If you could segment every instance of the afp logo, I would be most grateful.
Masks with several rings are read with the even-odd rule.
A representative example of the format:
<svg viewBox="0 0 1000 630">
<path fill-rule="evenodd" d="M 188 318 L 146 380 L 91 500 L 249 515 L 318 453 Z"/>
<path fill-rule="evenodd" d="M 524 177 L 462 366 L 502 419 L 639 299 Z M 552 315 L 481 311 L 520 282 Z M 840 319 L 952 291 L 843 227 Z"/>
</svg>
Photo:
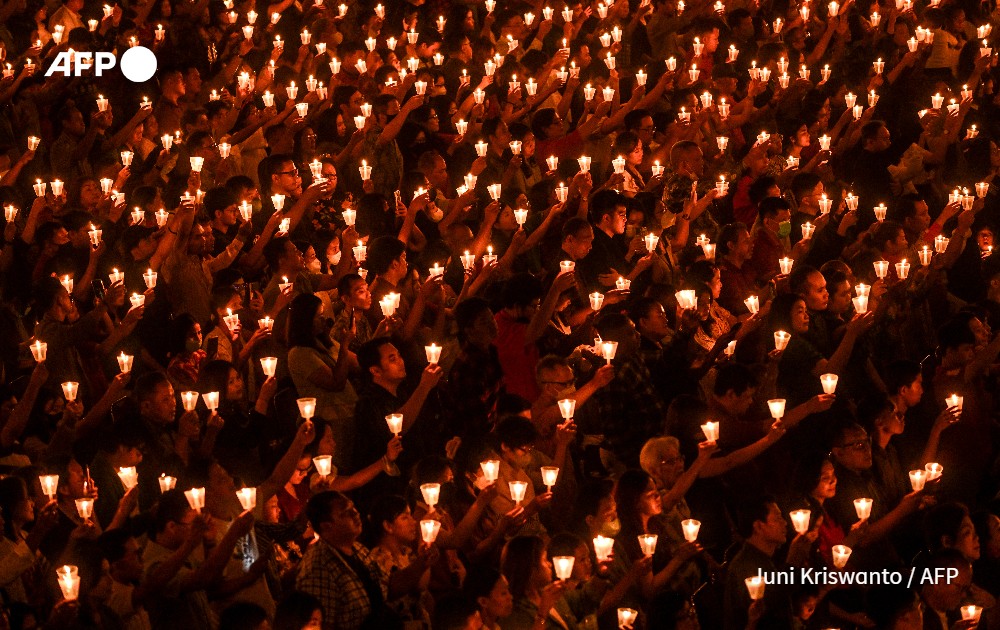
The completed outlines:
<svg viewBox="0 0 1000 630">
<path fill-rule="evenodd" d="M 68 77 L 74 76 L 78 77 L 82 76 L 84 70 L 89 70 L 92 66 L 94 76 L 101 77 L 105 71 L 113 69 L 116 64 L 116 58 L 114 54 L 109 52 L 84 52 L 69 51 L 58 53 L 55 60 L 45 72 L 45 76 L 49 77 L 58 74 Z M 136 46 L 128 49 L 121 55 L 120 66 L 122 74 L 129 80 L 136 83 L 141 83 L 147 81 L 155 74 L 157 67 L 157 59 L 152 51 L 142 46 Z"/>
</svg>

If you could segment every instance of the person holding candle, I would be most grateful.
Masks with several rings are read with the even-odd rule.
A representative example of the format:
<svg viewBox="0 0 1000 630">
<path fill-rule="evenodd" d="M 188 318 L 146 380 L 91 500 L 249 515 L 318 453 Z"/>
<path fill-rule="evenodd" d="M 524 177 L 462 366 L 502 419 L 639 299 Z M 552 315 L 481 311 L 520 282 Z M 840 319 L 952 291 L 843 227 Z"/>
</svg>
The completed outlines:
<svg viewBox="0 0 1000 630">
<path fill-rule="evenodd" d="M 258 436 L 268 433 L 267 413 L 278 387 L 276 377 L 267 377 L 259 387 L 253 407 L 249 406 L 243 377 L 230 361 L 215 360 L 209 362 L 202 368 L 199 385 L 202 392 L 220 392 L 218 414 L 223 423 L 215 440 L 213 453 L 226 468 L 242 479 L 251 480 L 259 477 L 263 458 L 267 453 L 262 451 Z M 209 420 L 210 425 L 215 421 Z"/>
<path fill-rule="evenodd" d="M 697 143 L 689 140 L 681 140 L 673 145 L 670 150 L 670 173 L 666 181 L 663 196 L 663 200 L 668 212 L 678 218 L 683 218 L 684 223 L 690 222 L 690 234 L 705 234 L 714 239 L 718 234 L 719 226 L 711 211 L 715 199 L 719 197 L 718 190 L 709 182 L 704 181 L 705 169 L 705 158 L 702 150 Z M 696 182 L 701 182 L 698 191 L 692 191 Z M 700 197 L 698 192 L 708 189 Z"/>
<path fill-rule="evenodd" d="M 128 494 L 117 472 L 122 468 L 136 467 L 142 460 L 142 454 L 140 450 L 142 443 L 140 436 L 134 431 L 119 431 L 102 438 L 99 444 L 99 450 L 90 465 L 91 474 L 95 482 L 102 490 L 95 499 L 94 516 L 101 526 L 107 528 L 115 518 L 121 500 Z M 138 504 L 130 498 L 129 506 L 134 507 Z M 138 494 L 137 489 L 134 494 Z"/>
<path fill-rule="evenodd" d="M 510 585 L 510 591 L 514 601 L 512 614 L 500 621 L 501 630 L 540 630 L 547 627 L 560 627 L 566 630 L 577 630 L 579 622 L 573 614 L 564 597 L 566 585 L 564 580 L 553 580 L 552 564 L 548 558 L 542 538 L 535 536 L 518 536 L 510 540 L 504 548 L 501 561 L 501 568 Z"/>
<path fill-rule="evenodd" d="M 589 253 L 576 264 L 584 286 L 605 289 L 613 288 L 618 278 L 624 274 L 632 280 L 640 272 L 630 273 L 633 267 L 639 265 L 638 261 L 649 253 L 643 240 L 637 236 L 627 243 L 624 236 L 627 219 L 627 198 L 614 190 L 604 190 L 596 192 L 591 202 L 590 218 L 594 228 L 594 239 Z"/>
<path fill-rule="evenodd" d="M 833 566 L 832 548 L 837 545 L 845 545 L 853 549 L 857 547 L 867 523 L 858 521 L 849 526 L 836 520 L 826 508 L 826 502 L 834 497 L 837 491 L 837 477 L 833 462 L 827 457 L 810 456 L 801 459 L 794 472 L 795 490 L 797 497 L 796 507 L 804 507 L 810 511 L 810 529 L 817 532 L 815 551 L 819 560 L 827 566 Z"/>
<path fill-rule="evenodd" d="M 602 427 L 612 451 L 621 462 L 635 462 L 647 437 L 660 429 L 666 410 L 660 392 L 655 389 L 649 369 L 643 361 L 639 349 L 641 337 L 628 317 L 619 313 L 610 313 L 602 315 L 595 326 L 603 341 L 617 341 L 618 347 L 612 365 L 616 376 L 611 383 L 597 392 L 594 397 L 596 416 L 602 419 Z M 589 430 L 583 425 L 584 432 Z"/>
<path fill-rule="evenodd" d="M 0 551 L 4 552 L 5 566 L 0 585 L 13 600 L 27 602 L 29 594 L 35 595 L 30 574 L 31 569 L 47 563 L 40 552 L 40 547 L 47 536 L 59 523 L 59 508 L 56 501 L 50 501 L 36 510 L 36 504 L 23 480 L 17 477 L 0 478 L 0 518 L 4 522 L 0 535 Z M 30 530 L 26 529 L 28 525 L 32 525 Z"/>
<path fill-rule="evenodd" d="M 985 374 L 1000 354 L 1000 335 L 993 338 L 985 347 L 977 348 L 978 342 L 973 329 L 982 326 L 977 317 L 959 315 L 948 322 L 938 330 L 940 365 L 934 375 L 931 391 L 941 406 L 951 394 L 964 397 L 959 421 L 943 434 L 939 443 L 937 462 L 951 471 L 941 479 L 942 492 L 951 498 L 973 505 L 976 499 L 974 490 L 987 466 L 987 449 L 983 443 L 987 409 L 992 408 L 988 400 Z"/>
<path fill-rule="evenodd" d="M 213 289 L 211 295 L 213 310 L 211 331 L 204 337 L 204 346 L 206 350 L 214 346 L 216 352 L 207 359 L 212 360 L 221 360 L 244 366 L 256 353 L 256 349 L 270 338 L 271 332 L 264 328 L 257 328 L 245 343 L 241 335 L 243 328 L 240 318 L 240 313 L 245 313 L 242 295 L 231 285 L 223 285 Z"/>
<path fill-rule="evenodd" d="M 215 546 L 206 543 L 215 539 L 209 514 L 195 514 L 181 490 L 175 489 L 163 494 L 156 509 L 149 542 L 142 554 L 145 580 L 166 585 L 153 593 L 146 606 L 154 628 L 166 627 L 167 619 L 171 623 L 183 623 L 190 627 L 210 627 L 216 617 L 209 605 L 207 590 L 209 586 L 223 583 L 223 572 L 239 540 L 249 533 L 253 525 L 253 514 L 250 510 L 237 517 Z M 192 555 L 204 544 L 204 556 Z"/>
<path fill-rule="evenodd" d="M 834 430 L 831 452 L 838 483 L 835 496 L 829 499 L 825 507 L 836 523 L 843 524 L 854 524 L 859 521 L 854 502 L 857 498 L 873 498 L 871 513 L 864 530 L 859 532 L 856 551 L 852 555 L 852 564 L 862 571 L 874 566 L 899 565 L 900 559 L 889 539 L 914 514 L 924 505 L 925 491 L 907 493 L 897 503 L 883 495 L 873 473 L 873 463 L 871 439 L 863 427 L 850 421 Z"/>
<path fill-rule="evenodd" d="M 859 338 L 870 328 L 874 321 L 874 313 L 855 315 L 847 326 L 845 334 L 829 358 L 824 357 L 806 337 L 811 325 L 811 319 L 804 299 L 796 295 L 787 294 L 780 296 L 773 301 L 770 316 L 770 331 L 784 330 L 791 335 L 791 339 L 780 357 L 778 383 L 779 391 L 786 392 L 796 404 L 803 402 L 812 395 L 820 392 L 819 376 L 826 373 L 837 373 L 843 370 L 849 359 Z"/>
<path fill-rule="evenodd" d="M 407 370 L 400 353 L 390 339 L 381 337 L 372 340 L 362 346 L 357 355 L 359 366 L 365 378 L 355 409 L 355 426 L 367 439 L 356 442 L 353 462 L 358 466 L 377 460 L 383 455 L 382 446 L 390 441 L 391 435 L 385 417 L 390 414 L 401 413 L 403 417 L 402 431 L 403 453 L 397 464 L 401 470 L 408 470 L 412 464 L 429 451 L 423 440 L 427 438 L 426 430 L 413 431 L 426 412 L 427 422 L 433 422 L 434 415 L 439 413 L 436 388 L 444 372 L 439 365 L 431 364 L 424 368 L 415 387 L 405 385 Z M 380 477 L 365 487 L 362 496 L 373 497 L 380 493 L 393 491 L 401 493 L 406 483 L 398 477 Z"/>
<path fill-rule="evenodd" d="M 755 282 L 761 285 L 767 284 L 771 279 L 780 274 L 778 259 L 788 256 L 794 258 L 798 257 L 795 252 L 791 252 L 789 237 L 791 233 L 791 209 L 787 201 L 778 197 L 767 197 L 759 203 L 759 216 L 751 231 L 752 241 L 751 254 L 746 263 L 753 272 Z"/>
<path fill-rule="evenodd" d="M 289 370 L 299 396 L 317 398 L 316 416 L 331 423 L 336 441 L 341 447 L 335 459 L 335 465 L 349 470 L 352 465 L 355 421 L 354 408 L 359 396 L 348 377 L 348 373 L 358 360 L 350 348 L 356 330 L 353 325 L 340 330 L 340 337 L 335 340 L 329 336 L 329 325 L 324 317 L 324 307 L 320 298 L 313 294 L 303 293 L 293 298 L 288 314 L 287 342 L 289 347 Z"/>
<path fill-rule="evenodd" d="M 505 391 L 504 374 L 497 347 L 493 343 L 498 334 L 497 322 L 488 302 L 480 297 L 472 297 L 458 303 L 453 311 L 461 352 L 452 365 L 448 375 L 448 386 L 457 417 L 465 419 L 458 434 L 465 439 L 487 435 L 497 421 L 496 410 L 498 401 Z"/>
<path fill-rule="evenodd" d="M 389 581 L 367 548 L 358 541 L 362 533 L 362 520 L 352 501 L 346 495 L 333 491 L 326 491 L 311 497 L 306 511 L 312 528 L 319 536 L 319 541 L 311 546 L 304 557 L 296 581 L 296 589 L 318 597 L 323 608 L 323 630 L 358 630 L 363 627 L 383 627 L 394 619 L 387 603 L 391 594 Z"/>
<path fill-rule="evenodd" d="M 540 439 L 535 445 L 549 457 L 555 456 L 557 439 L 557 426 L 566 422 L 557 402 L 569 398 L 575 401 L 575 410 L 579 411 L 598 390 L 608 385 L 614 377 L 614 368 L 604 364 L 595 370 L 592 377 L 580 388 L 576 388 L 577 378 L 569 362 L 564 358 L 554 355 L 547 355 L 540 359 L 536 369 L 536 375 L 541 393 L 531 408 L 533 422 L 540 432 Z M 556 463 L 560 468 L 565 465 Z"/>
<path fill-rule="evenodd" d="M 622 526 L 620 537 L 629 565 L 639 562 L 644 555 L 637 540 L 640 535 L 655 534 L 659 537 L 650 572 L 640 577 L 637 585 L 644 598 L 653 599 L 663 590 L 673 590 L 692 595 L 700 584 L 700 571 L 698 565 L 691 561 L 703 551 L 701 545 L 696 542 L 679 542 L 667 545 L 668 525 L 663 514 L 663 508 L 660 492 L 652 478 L 644 470 L 627 470 L 618 481 L 615 488 L 615 499 Z"/>
<path fill-rule="evenodd" d="M 719 233 L 716 252 L 722 288 L 719 297 L 720 305 L 732 313 L 745 313 L 744 300 L 751 295 L 761 295 L 752 267 L 749 263 L 753 242 L 745 224 L 737 222 L 723 226 Z"/>
<path fill-rule="evenodd" d="M 765 496 L 745 499 L 739 510 L 738 519 L 739 532 L 746 539 L 740 550 L 729 563 L 725 584 L 724 604 L 725 628 L 734 630 L 746 627 L 748 616 L 761 612 L 751 610 L 751 601 L 744 580 L 761 572 L 766 575 L 786 566 L 803 566 L 809 549 L 816 536 L 816 531 L 799 534 L 793 539 L 785 561 L 777 557 L 777 551 L 785 545 L 788 535 L 788 523 L 774 499 Z M 780 627 L 789 627 L 793 613 L 790 587 L 769 583 L 764 590 L 764 607 L 769 618 L 776 621 Z"/>
<path fill-rule="evenodd" d="M 431 567 L 439 560 L 440 553 L 437 546 L 420 542 L 420 527 L 405 499 L 395 495 L 386 495 L 379 498 L 370 510 L 367 519 L 373 543 L 371 556 L 392 585 L 391 589 L 400 595 L 392 599 L 388 605 L 404 623 L 409 622 L 429 623 L 429 613 L 424 604 L 429 598 L 427 591 L 431 577 Z"/>
<path fill-rule="evenodd" d="M 517 416 L 508 416 L 500 421 L 495 431 L 499 446 L 500 461 L 499 476 L 496 483 L 497 493 L 490 506 L 493 515 L 504 515 L 516 506 L 512 498 L 509 483 L 513 481 L 527 482 L 523 498 L 519 503 L 524 509 L 524 517 L 528 520 L 516 531 L 518 535 L 544 534 L 546 530 L 540 519 L 541 510 L 549 507 L 553 496 L 552 492 L 536 494 L 528 470 L 536 467 L 537 461 L 533 453 L 535 442 L 538 436 L 537 430 L 530 420 Z"/>
</svg>

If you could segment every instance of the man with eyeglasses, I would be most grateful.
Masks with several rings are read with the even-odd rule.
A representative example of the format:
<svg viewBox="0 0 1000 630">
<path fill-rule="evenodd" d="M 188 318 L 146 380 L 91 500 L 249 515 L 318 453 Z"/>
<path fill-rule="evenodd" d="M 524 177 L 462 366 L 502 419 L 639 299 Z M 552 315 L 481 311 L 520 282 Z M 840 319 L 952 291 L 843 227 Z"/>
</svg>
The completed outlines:
<svg viewBox="0 0 1000 630">
<path fill-rule="evenodd" d="M 851 558 L 852 566 L 859 570 L 875 570 L 902 566 L 902 562 L 890 539 L 897 529 L 907 523 L 924 505 L 926 496 L 924 491 L 907 493 L 897 504 L 885 494 L 873 473 L 872 441 L 867 431 L 857 423 L 851 422 L 842 426 L 835 434 L 830 454 L 838 481 L 836 495 L 825 503 L 827 510 L 835 522 L 845 529 L 857 527 L 858 539 Z M 859 524 L 854 501 L 860 498 L 873 499 L 870 516 L 866 523 Z"/>
</svg>

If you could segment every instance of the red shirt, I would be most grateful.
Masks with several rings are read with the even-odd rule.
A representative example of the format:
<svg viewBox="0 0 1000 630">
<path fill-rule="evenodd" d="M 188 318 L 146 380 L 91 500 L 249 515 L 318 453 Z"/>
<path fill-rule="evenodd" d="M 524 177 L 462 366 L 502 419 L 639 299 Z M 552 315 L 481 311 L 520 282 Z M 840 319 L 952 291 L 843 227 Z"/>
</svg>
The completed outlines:
<svg viewBox="0 0 1000 630">
<path fill-rule="evenodd" d="M 534 402 L 540 394 L 535 377 L 535 370 L 540 354 L 536 344 L 526 344 L 527 323 L 516 319 L 502 310 L 496 317 L 498 336 L 494 342 L 503 372 L 507 392 L 521 396 L 529 402 Z"/>
</svg>

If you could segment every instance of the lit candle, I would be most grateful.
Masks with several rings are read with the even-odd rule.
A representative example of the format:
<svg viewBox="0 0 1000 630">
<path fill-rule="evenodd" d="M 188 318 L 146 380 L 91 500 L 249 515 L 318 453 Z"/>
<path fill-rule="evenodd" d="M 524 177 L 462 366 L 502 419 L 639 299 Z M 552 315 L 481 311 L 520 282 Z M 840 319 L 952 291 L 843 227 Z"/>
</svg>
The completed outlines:
<svg viewBox="0 0 1000 630">
<path fill-rule="evenodd" d="M 92 517 L 93 511 L 94 499 L 88 498 L 75 499 L 75 503 L 79 517 L 85 521 Z"/>
<path fill-rule="evenodd" d="M 426 519 L 420 521 L 421 537 L 425 544 L 430 545 L 434 543 L 439 533 L 442 524 L 436 520 Z"/>
<path fill-rule="evenodd" d="M 750 598 L 753 602 L 763 598 L 765 587 L 763 577 L 759 576 L 753 576 L 745 578 L 745 583 L 747 587 Z"/>
<path fill-rule="evenodd" d="M 206 406 L 209 410 L 214 412 L 218 409 L 219 401 L 219 392 L 207 392 L 202 395 L 202 398 Z"/>
<path fill-rule="evenodd" d="M 834 394 L 836 390 L 839 378 L 836 374 L 829 373 L 821 375 L 820 379 L 822 387 L 825 394 Z"/>
<path fill-rule="evenodd" d="M 799 534 L 804 534 L 808 531 L 810 522 L 811 512 L 810 510 L 801 509 L 790 512 L 793 528 Z"/>
<path fill-rule="evenodd" d="M 639 544 L 644 556 L 651 557 L 654 555 L 659 536 L 653 534 L 638 535 Z"/>
<path fill-rule="evenodd" d="M 937 463 L 927 463 L 925 466 L 925 470 L 927 474 L 926 481 L 933 481 L 941 477 L 943 473 L 943 466 Z"/>
<path fill-rule="evenodd" d="M 656 249 L 658 245 L 659 241 L 659 236 L 656 234 L 651 232 L 644 236 L 644 240 L 646 248 L 649 253 L 653 253 Z"/>
<path fill-rule="evenodd" d="M 924 470 L 917 469 L 909 471 L 909 477 L 912 489 L 915 492 L 923 490 L 926 481 L 928 477 L 928 473 Z"/>
<path fill-rule="evenodd" d="M 57 492 L 58 486 L 59 475 L 41 475 L 39 478 L 40 484 L 43 492 L 50 500 L 54 500 Z"/>
<path fill-rule="evenodd" d="M 121 373 L 125 374 L 129 373 L 132 369 L 134 357 L 133 355 L 129 355 L 122 351 L 117 357 L 117 361 L 119 365 Z"/>
<path fill-rule="evenodd" d="M 619 342 L 611 341 L 606 341 L 601 344 L 602 355 L 605 360 L 607 365 L 610 365 L 615 356 Z"/>
<path fill-rule="evenodd" d="M 78 572 L 78 567 L 71 565 L 65 565 L 57 569 L 57 580 L 61 591 L 65 600 L 70 601 L 77 600 L 79 595 L 80 579 Z"/>
<path fill-rule="evenodd" d="M 708 421 L 704 424 L 700 426 L 706 438 L 706 442 L 714 443 L 718 441 L 719 437 L 719 421 Z"/>
<path fill-rule="evenodd" d="M 147 269 L 147 271 L 143 275 L 143 280 L 148 290 L 155 287 L 157 282 L 157 278 L 158 274 L 151 269 Z"/>
<path fill-rule="evenodd" d="M 836 545 L 831 548 L 831 550 L 833 561 L 835 568 L 843 568 L 847 563 L 852 552 L 851 548 L 844 545 Z"/>
<path fill-rule="evenodd" d="M 970 605 L 961 606 L 962 621 L 971 621 L 974 625 L 979 623 L 982 611 L 982 608 L 976 605 Z"/>
<path fill-rule="evenodd" d="M 773 419 L 780 420 L 783 416 L 785 411 L 786 401 L 785 399 L 773 399 L 767 401 L 770 413 Z"/>
<path fill-rule="evenodd" d="M 403 419 L 403 414 L 396 413 L 394 414 L 390 414 L 385 417 L 389 430 L 393 435 L 398 437 L 402 433 Z"/>
<path fill-rule="evenodd" d="M 858 518 L 863 521 L 870 517 L 873 499 L 869 498 L 861 498 L 853 500 Z"/>
<path fill-rule="evenodd" d="M 483 472 L 485 481 L 489 483 L 493 483 L 498 479 L 500 462 L 499 460 L 488 460 L 481 462 L 480 466 Z"/>
<path fill-rule="evenodd" d="M 129 299 L 132 308 L 137 308 L 143 306 L 144 304 L 145 295 L 133 292 Z"/>
<path fill-rule="evenodd" d="M 619 630 L 631 630 L 639 614 L 637 610 L 628 608 L 617 608 L 618 626 Z M 678 11 L 679 13 L 683 5 L 683 0 L 678 0 Z"/>
<path fill-rule="evenodd" d="M 47 353 L 47 343 L 37 340 L 29 346 L 32 353 L 33 357 L 36 362 L 41 362 L 45 361 Z"/>
<path fill-rule="evenodd" d="M 161 494 L 173 489 L 175 486 L 177 481 L 175 477 L 169 476 L 164 473 L 158 478 L 158 482 Z"/>
<path fill-rule="evenodd" d="M 961 412 L 963 408 L 964 397 L 956 394 L 953 394 L 945 399 L 946 408 L 951 409 L 957 409 L 958 412 Z"/>
<path fill-rule="evenodd" d="M 859 314 L 863 314 L 867 313 L 869 297 L 866 295 L 860 295 L 851 299 L 856 311 Z"/>
<path fill-rule="evenodd" d="M 759 299 L 757 295 L 752 295 L 743 301 L 751 314 L 756 314 L 759 310 Z"/>
<path fill-rule="evenodd" d="M 196 513 L 200 514 L 205 505 L 205 487 L 194 488 L 184 491 L 185 496 L 189 504 L 190 508 L 196 511 Z"/>
<path fill-rule="evenodd" d="M 611 557 L 614 541 L 614 539 L 599 535 L 593 539 L 596 558 L 599 563 L 608 561 Z"/>
<path fill-rule="evenodd" d="M 313 462 L 319 475 L 324 478 L 330 475 L 332 471 L 332 455 L 322 455 L 313 458 Z"/>
<path fill-rule="evenodd" d="M 557 556 L 553 558 L 553 566 L 556 577 L 560 580 L 568 580 L 571 576 L 575 560 L 575 556 Z"/>
<path fill-rule="evenodd" d="M 190 412 L 195 410 L 199 397 L 198 393 L 194 391 L 185 391 L 181 392 L 182 404 L 185 411 Z"/>
<path fill-rule="evenodd" d="M 675 293 L 675 298 L 679 307 L 683 310 L 692 310 L 697 309 L 698 301 L 696 290 L 682 290 Z"/>
<path fill-rule="evenodd" d="M 272 377 L 275 375 L 277 362 L 278 361 L 277 357 L 264 357 L 260 359 L 263 373 L 267 377 Z"/>
<path fill-rule="evenodd" d="M 616 281 L 616 289 L 620 291 L 626 291 L 630 290 L 631 281 L 628 279 L 620 276 Z"/>
<path fill-rule="evenodd" d="M 880 279 L 884 279 L 887 274 L 889 265 L 888 261 L 882 260 L 874 261 L 873 265 L 875 272 L 876 277 Z"/>
<path fill-rule="evenodd" d="M 68 381 L 61 384 L 61 386 L 65 399 L 70 402 L 76 401 L 79 387 L 79 383 L 77 382 Z"/>
<path fill-rule="evenodd" d="M 316 398 L 305 397 L 297 399 L 297 405 L 301 417 L 308 421 L 314 417 L 316 408 Z"/>
<path fill-rule="evenodd" d="M 791 335 L 785 331 L 778 330 L 774 334 L 775 348 L 780 351 L 783 351 L 787 346 L 790 340 Z"/>
<path fill-rule="evenodd" d="M 511 499 L 515 502 L 515 506 L 519 505 L 524 499 L 528 483 L 522 481 L 509 481 L 509 488 Z"/>
<path fill-rule="evenodd" d="M 897 276 L 901 280 L 905 280 L 908 276 L 910 265 L 905 258 L 900 262 L 894 264 Z"/>
<path fill-rule="evenodd" d="M 546 487 L 548 492 L 552 492 L 552 489 L 557 481 L 559 473 L 559 468 L 554 466 L 543 466 L 540 470 L 543 483 Z"/>
<path fill-rule="evenodd" d="M 589 295 L 590 307 L 592 311 L 598 311 L 602 308 L 604 300 L 604 295 L 598 292 L 594 292 Z"/>
<path fill-rule="evenodd" d="M 126 491 L 130 490 L 137 485 L 137 473 L 136 469 L 133 465 L 132 467 L 122 467 L 117 470 L 117 473 Z"/>
<path fill-rule="evenodd" d="M 244 511 L 249 511 L 255 509 L 257 502 L 257 488 L 244 487 L 236 491 L 236 494 Z"/>
<path fill-rule="evenodd" d="M 568 399 L 562 399 L 557 402 L 562 418 L 568 422 L 573 420 L 575 411 L 576 400 L 567 398 Z"/>
<path fill-rule="evenodd" d="M 692 543 L 696 541 L 701 527 L 701 522 L 694 519 L 686 519 L 681 521 L 681 524 L 684 537 L 687 542 Z"/>
<path fill-rule="evenodd" d="M 432 343 L 425 347 L 425 351 L 427 360 L 429 364 L 438 364 L 442 351 L 442 347 L 437 345 L 436 343 Z"/>
</svg>

